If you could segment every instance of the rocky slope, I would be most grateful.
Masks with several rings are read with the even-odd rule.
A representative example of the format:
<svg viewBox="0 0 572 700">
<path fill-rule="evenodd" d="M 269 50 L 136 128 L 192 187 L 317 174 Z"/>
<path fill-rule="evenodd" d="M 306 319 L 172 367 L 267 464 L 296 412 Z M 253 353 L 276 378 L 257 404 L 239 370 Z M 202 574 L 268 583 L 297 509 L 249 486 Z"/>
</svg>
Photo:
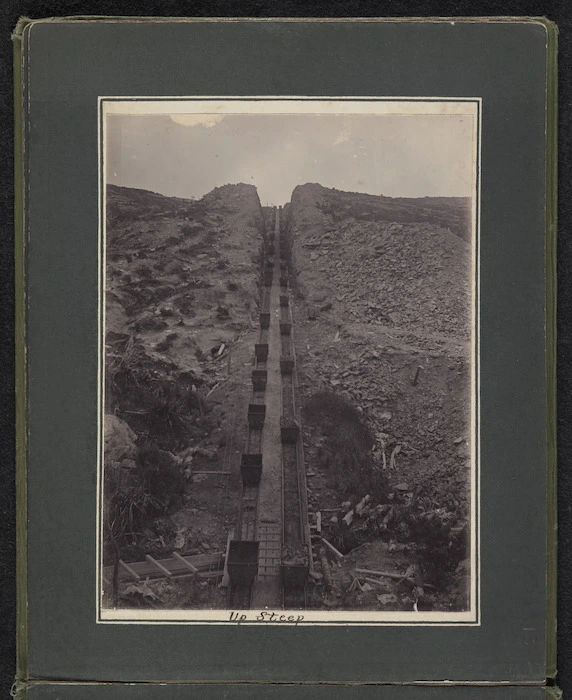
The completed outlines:
<svg viewBox="0 0 572 700">
<path fill-rule="evenodd" d="M 206 366 L 201 360 L 216 346 L 232 340 L 236 333 L 249 326 L 257 296 L 256 287 L 263 221 L 256 188 L 248 185 L 228 185 L 214 190 L 198 201 L 169 198 L 143 191 L 109 186 L 107 209 L 107 250 L 106 327 L 110 337 L 136 333 L 146 352 L 157 359 L 167 359 L 163 345 L 168 344 L 168 359 L 175 359 L 179 368 L 194 372 L 198 378 L 204 379 Z"/>
<path fill-rule="evenodd" d="M 467 554 L 470 458 L 470 381 L 471 251 L 468 201 L 452 199 L 403 200 L 330 190 L 314 183 L 296 187 L 286 211 L 297 279 L 294 310 L 301 406 L 305 420 L 305 445 L 310 487 L 310 504 L 315 509 L 333 513 L 330 535 L 342 547 L 352 547 L 379 537 L 425 555 L 425 574 L 435 580 L 461 563 Z M 340 435 L 352 435 L 360 421 L 371 442 L 361 455 L 355 446 L 345 455 Z M 460 609 L 466 605 L 466 594 L 456 591 L 435 604 Z M 372 497 L 358 518 L 353 508 L 366 495 Z M 351 527 L 342 527 L 341 518 L 350 511 Z M 455 576 L 446 585 L 456 586 Z"/>
<path fill-rule="evenodd" d="M 459 296 L 466 299 L 470 289 L 467 272 L 470 256 L 468 220 L 464 230 L 459 230 L 459 221 L 469 207 L 463 199 L 455 206 L 455 199 L 398 200 L 361 194 L 341 192 L 310 184 L 294 189 L 290 211 L 291 232 L 296 242 L 296 267 L 300 292 L 320 306 L 325 299 L 357 320 L 383 322 L 389 326 L 416 331 L 441 333 L 447 336 L 466 337 L 469 329 L 465 306 L 458 304 Z M 449 214 L 453 217 L 454 225 L 446 225 Z"/>
<path fill-rule="evenodd" d="M 256 188 L 238 183 L 217 188 L 197 201 L 172 198 L 141 190 L 108 186 L 107 196 L 106 279 L 106 407 L 106 496 L 107 540 L 103 553 L 108 562 L 113 559 L 112 533 L 124 559 L 129 560 L 176 550 L 191 554 L 221 547 L 220 539 L 226 536 L 221 518 L 233 521 L 236 483 L 222 490 L 219 477 L 193 489 L 191 472 L 225 470 L 231 458 L 229 442 L 240 438 L 232 434 L 232 413 L 237 402 L 246 401 L 245 363 L 250 359 L 257 320 L 260 259 L 264 230 L 263 215 Z"/>
</svg>

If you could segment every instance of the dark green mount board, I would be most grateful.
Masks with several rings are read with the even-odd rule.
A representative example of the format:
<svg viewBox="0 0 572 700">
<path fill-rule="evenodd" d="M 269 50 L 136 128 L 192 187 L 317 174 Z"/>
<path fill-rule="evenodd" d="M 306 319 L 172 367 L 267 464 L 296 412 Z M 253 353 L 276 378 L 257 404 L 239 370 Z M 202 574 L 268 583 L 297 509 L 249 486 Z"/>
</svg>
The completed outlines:
<svg viewBox="0 0 572 700">
<path fill-rule="evenodd" d="M 224 685 L 217 684 L 197 686 L 170 685 L 115 685 L 105 684 L 88 686 L 76 684 L 64 685 L 34 684 L 27 693 L 30 700 L 71 700 L 79 697 L 86 700 L 105 698 L 112 700 L 143 700 L 152 697 L 158 700 L 186 700 L 192 698 L 208 700 L 228 699 L 237 700 L 247 700 L 251 698 L 266 698 L 270 700 L 280 700 L 285 699 L 300 700 L 310 697 L 319 700 L 325 699 L 362 700 L 439 700 L 472 700 L 476 698 L 484 700 L 543 700 L 548 697 L 558 697 L 545 688 L 534 687 L 478 688 L 399 687 L 322 685 L 318 686 L 268 685 L 264 684 Z"/>
<path fill-rule="evenodd" d="M 546 507 L 552 496 L 552 352 L 554 209 L 554 28 L 540 20 L 515 19 L 410 21 L 196 21 L 73 18 L 24 22 L 16 39 L 16 89 L 20 96 L 23 225 L 19 242 L 20 464 L 20 526 L 26 524 L 27 548 L 19 561 L 21 586 L 19 647 L 20 681 L 32 680 L 28 698 L 342 697 L 419 698 L 539 698 L 549 692 L 542 685 L 554 675 L 552 573 L 551 511 Z M 480 319 L 479 624 L 468 626 L 321 626 L 138 624 L 98 624 L 96 617 L 98 354 L 98 97 L 398 97 L 480 98 L 482 105 L 480 192 Z M 422 683 L 504 683 L 521 687 L 265 686 L 256 682 Z M 183 685 L 195 681 L 253 683 L 244 685 Z M 140 682 L 173 682 L 152 689 Z"/>
</svg>

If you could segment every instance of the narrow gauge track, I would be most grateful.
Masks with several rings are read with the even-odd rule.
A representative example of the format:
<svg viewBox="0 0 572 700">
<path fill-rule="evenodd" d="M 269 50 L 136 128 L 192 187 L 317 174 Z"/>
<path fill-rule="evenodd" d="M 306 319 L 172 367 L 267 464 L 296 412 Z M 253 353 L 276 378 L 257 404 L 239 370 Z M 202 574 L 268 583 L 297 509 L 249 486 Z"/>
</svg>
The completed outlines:
<svg viewBox="0 0 572 700">
<path fill-rule="evenodd" d="M 293 326 L 289 292 L 290 274 L 290 250 L 286 239 L 280 238 L 280 324 L 282 372 L 282 408 L 281 427 L 283 482 L 283 546 L 281 570 L 282 574 L 282 600 L 284 609 L 306 609 L 306 586 L 310 565 L 310 554 L 307 517 L 307 497 L 304 472 L 305 466 L 301 441 L 300 424 L 296 406 L 296 366 L 292 330 Z"/>
<path fill-rule="evenodd" d="M 282 335 L 281 338 L 281 354 L 283 355 L 290 356 L 291 354 L 291 340 L 290 336 Z"/>
<path fill-rule="evenodd" d="M 228 589 L 228 608 L 235 610 L 245 610 L 251 608 L 252 594 L 252 583 L 242 583 L 230 582 Z"/>
<path fill-rule="evenodd" d="M 280 562 L 282 606 L 286 609 L 306 609 L 306 584 L 310 567 L 310 542 L 308 525 L 304 457 L 296 405 L 296 375 L 294 347 L 292 337 L 292 317 L 289 298 L 290 252 L 287 240 L 281 236 L 279 211 L 274 211 L 273 234 L 267 237 L 263 264 L 259 339 L 255 349 L 255 360 L 252 378 L 253 390 L 249 407 L 249 424 L 247 438 L 241 464 L 243 486 L 234 538 L 229 545 L 235 548 L 235 555 L 229 554 L 230 583 L 228 593 L 228 607 L 235 609 L 250 608 L 252 603 L 254 579 L 258 570 L 258 521 L 264 522 L 265 513 L 259 513 L 259 484 L 262 473 L 262 438 L 265 409 L 267 364 L 269 349 L 269 329 L 271 324 L 280 323 L 279 345 L 281 384 L 280 395 L 273 395 L 269 399 L 280 403 L 281 477 L 276 485 L 281 494 L 281 529 L 282 553 Z M 275 318 L 271 306 L 271 293 L 279 283 L 280 305 L 279 312 Z M 280 256 L 279 268 L 275 263 L 277 250 Z M 272 337 L 278 338 L 274 330 Z"/>
<path fill-rule="evenodd" d="M 273 264 L 274 246 L 274 234 L 271 234 L 266 242 L 265 251 L 266 264 L 263 271 L 263 285 L 261 289 L 261 299 L 260 328 L 258 342 L 255 347 L 254 371 L 252 376 L 253 388 L 249 408 L 247 437 L 241 465 L 243 485 L 234 535 L 234 546 L 242 551 L 237 557 L 234 572 L 230 577 L 228 589 L 228 607 L 234 609 L 247 609 L 251 607 L 254 577 L 251 573 L 257 571 L 258 544 L 257 540 L 259 509 L 259 487 L 262 465 L 262 440 L 264 413 L 253 411 L 265 406 L 265 398 L 271 292 L 274 275 Z M 273 221 L 274 231 L 278 226 L 278 215 L 275 207 Z"/>
<path fill-rule="evenodd" d="M 299 498 L 299 489 L 297 471 L 297 457 L 295 444 L 283 444 L 284 506 L 284 521 L 283 540 L 286 545 L 295 546 L 302 544 L 301 536 Z"/>
</svg>

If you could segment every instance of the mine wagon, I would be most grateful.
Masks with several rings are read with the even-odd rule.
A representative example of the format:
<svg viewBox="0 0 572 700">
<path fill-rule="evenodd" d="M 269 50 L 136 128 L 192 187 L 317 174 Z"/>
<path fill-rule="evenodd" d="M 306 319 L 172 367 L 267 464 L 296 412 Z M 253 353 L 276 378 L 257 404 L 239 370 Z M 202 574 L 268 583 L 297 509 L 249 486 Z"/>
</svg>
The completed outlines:
<svg viewBox="0 0 572 700">
<path fill-rule="evenodd" d="M 300 427 L 296 420 L 290 421 L 286 421 L 281 418 L 281 442 L 289 444 L 296 443 L 298 439 Z"/>
<path fill-rule="evenodd" d="M 262 454 L 254 453 L 243 453 L 241 457 L 241 462 L 240 467 L 243 484 L 245 486 L 258 486 L 260 482 L 262 470 Z"/>
<path fill-rule="evenodd" d="M 292 375 L 294 368 L 294 357 L 286 355 L 280 355 L 280 369 L 282 375 Z"/>
<path fill-rule="evenodd" d="M 253 390 L 256 392 L 264 392 L 266 388 L 267 382 L 267 370 L 252 370 L 252 380 Z"/>
<path fill-rule="evenodd" d="M 229 545 L 227 567 L 231 583 L 235 585 L 247 586 L 252 584 L 258 572 L 258 564 L 259 542 L 247 540 L 231 540 Z"/>
<path fill-rule="evenodd" d="M 263 427 L 265 418 L 266 408 L 265 404 L 249 404 L 248 409 L 248 424 L 250 428 L 260 429 Z"/>
<path fill-rule="evenodd" d="M 268 343 L 256 343 L 255 346 L 255 356 L 257 361 L 262 362 L 266 362 L 268 356 L 269 348 Z"/>
<path fill-rule="evenodd" d="M 309 566 L 306 564 L 291 564 L 283 563 L 280 567 L 280 574 L 283 587 L 289 589 L 300 589 L 304 587 L 309 575 Z"/>
</svg>

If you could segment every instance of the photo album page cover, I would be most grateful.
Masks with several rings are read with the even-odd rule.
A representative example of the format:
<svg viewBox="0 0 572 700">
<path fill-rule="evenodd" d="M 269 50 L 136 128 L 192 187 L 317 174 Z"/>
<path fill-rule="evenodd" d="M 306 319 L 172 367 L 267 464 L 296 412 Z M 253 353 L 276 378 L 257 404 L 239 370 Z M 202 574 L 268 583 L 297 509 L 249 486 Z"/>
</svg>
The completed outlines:
<svg viewBox="0 0 572 700">
<path fill-rule="evenodd" d="M 17 100 L 19 540 L 19 665 L 15 696 L 33 699 L 336 698 L 534 700 L 559 694 L 554 682 L 554 465 L 555 25 L 533 18 L 390 20 L 71 18 L 21 20 L 14 34 Z"/>
</svg>

